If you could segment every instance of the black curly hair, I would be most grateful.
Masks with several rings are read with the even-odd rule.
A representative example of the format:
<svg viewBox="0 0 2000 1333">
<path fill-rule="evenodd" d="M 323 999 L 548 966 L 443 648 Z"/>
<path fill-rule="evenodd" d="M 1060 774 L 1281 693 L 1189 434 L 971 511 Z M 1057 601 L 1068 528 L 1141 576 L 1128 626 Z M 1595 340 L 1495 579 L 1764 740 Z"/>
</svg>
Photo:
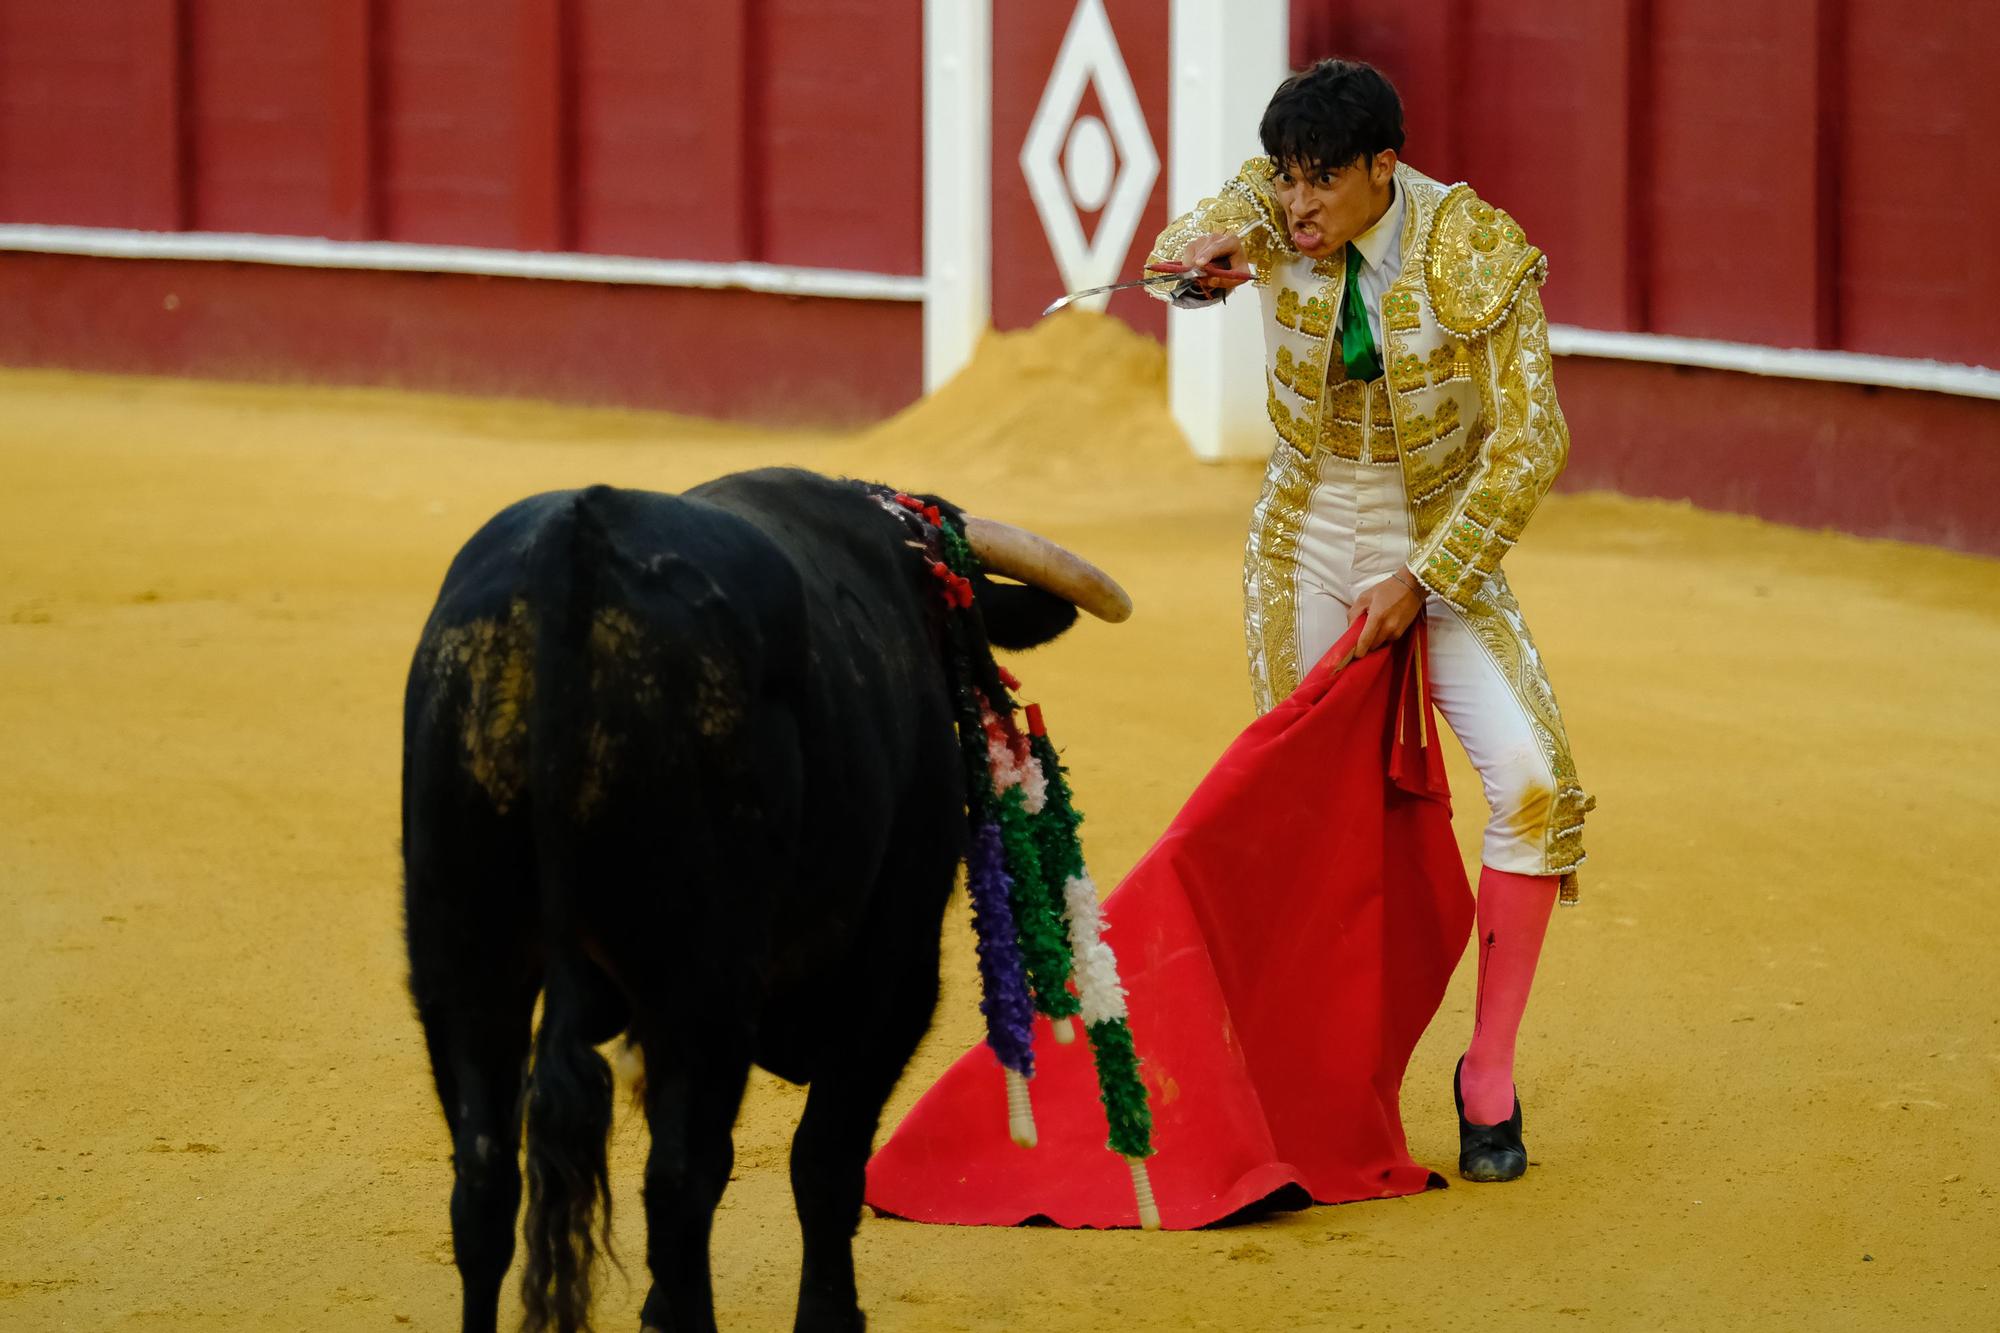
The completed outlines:
<svg viewBox="0 0 2000 1333">
<path fill-rule="evenodd" d="M 1329 57 L 1284 80 L 1266 107 L 1258 130 L 1264 149 L 1277 165 L 1293 164 L 1308 172 L 1335 171 L 1388 150 L 1400 152 L 1405 142 L 1401 101 L 1393 85 L 1378 69 L 1364 62 Z"/>
</svg>

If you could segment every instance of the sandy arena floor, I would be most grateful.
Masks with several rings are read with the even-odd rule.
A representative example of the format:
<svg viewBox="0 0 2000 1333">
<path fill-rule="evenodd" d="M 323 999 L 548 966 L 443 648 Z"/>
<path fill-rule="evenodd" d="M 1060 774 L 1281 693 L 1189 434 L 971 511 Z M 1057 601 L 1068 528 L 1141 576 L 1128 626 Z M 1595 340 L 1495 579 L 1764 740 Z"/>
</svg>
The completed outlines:
<svg viewBox="0 0 2000 1333">
<path fill-rule="evenodd" d="M 1075 545 L 1125 579 L 1141 611 L 1126 627 L 1088 626 L 1018 665 L 1070 754 L 1099 881 L 1114 883 L 1249 714 L 1238 618 L 1238 553 L 1257 470 L 1189 462 L 1165 423 L 1156 348 L 1084 316 L 990 346 L 964 381 L 895 422 L 860 437 L 772 434 L 650 416 L 354 392 L 260 389 L 13 373 L 0 375 L 0 1251 L 0 1326 L 9 1329 L 442 1329 L 456 1323 L 446 1138 L 403 987 L 396 847 L 399 699 L 407 657 L 451 552 L 497 507 L 528 492 L 600 480 L 666 489 L 774 460 L 932 488 Z M 1584 496 L 1550 501 L 1509 567 L 1555 673 L 1586 782 L 1600 795 L 1582 907 L 1558 915 L 1520 1054 L 1534 1170 L 1524 1183 L 1290 1214 L 1235 1229 L 1179 1234 L 937 1229 L 871 1218 L 858 1241 L 864 1300 L 878 1329 L 2000 1328 L 2000 1006 L 1993 979 L 2000 827 L 2000 562 L 1772 527 L 1661 504 Z M 714 1268 L 726 1327 L 789 1328 L 798 1255 L 783 1156 L 802 1094 L 760 1076 L 738 1129 L 739 1171 L 719 1221 Z M 1448 1074 L 1469 1026 L 1469 960 L 1405 1088 L 1407 1125 L 1417 1157 L 1448 1169 L 1456 1153 Z M 977 1032 L 969 928 L 954 911 L 940 1019 L 889 1110 L 892 1120 Z M 636 1281 L 606 1278 L 600 1325 L 632 1328 L 643 1289 L 638 1172 L 644 1132 L 622 1109 L 613 1152 L 620 1240 Z M 1459 832 L 1468 850 L 1484 810 L 1461 762 Z"/>
</svg>

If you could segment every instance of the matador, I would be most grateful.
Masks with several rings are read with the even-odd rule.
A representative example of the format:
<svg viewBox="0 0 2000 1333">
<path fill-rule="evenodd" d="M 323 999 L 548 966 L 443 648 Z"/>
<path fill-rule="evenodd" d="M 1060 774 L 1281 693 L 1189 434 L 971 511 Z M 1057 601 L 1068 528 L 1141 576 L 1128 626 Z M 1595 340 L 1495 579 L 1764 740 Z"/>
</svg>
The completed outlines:
<svg viewBox="0 0 2000 1333">
<path fill-rule="evenodd" d="M 1575 900 L 1585 815 L 1594 803 L 1579 781 L 1555 693 L 1501 565 L 1565 463 L 1569 440 L 1552 375 L 1547 324 L 1539 294 L 1548 263 L 1513 218 L 1462 184 L 1445 186 L 1398 160 L 1404 141 L 1401 100 L 1383 74 L 1362 62 L 1326 60 L 1282 83 L 1259 125 L 1265 153 L 1159 236 L 1153 266 L 1190 266 L 1167 298 L 1186 308 L 1220 303 L 1239 282 L 1253 282 L 1265 316 L 1267 409 L 1276 438 L 1251 521 L 1244 563 L 1245 624 L 1251 679 L 1260 714 L 1284 699 L 1357 617 L 1366 617 L 1357 650 L 1382 648 L 1425 618 L 1431 694 L 1478 771 L 1489 806 L 1478 892 L 1479 985 L 1474 1034 L 1454 1076 L 1465 1179 L 1516 1180 L 1527 1168 L 1513 1067 L 1515 1042 L 1553 903 Z"/>
</svg>

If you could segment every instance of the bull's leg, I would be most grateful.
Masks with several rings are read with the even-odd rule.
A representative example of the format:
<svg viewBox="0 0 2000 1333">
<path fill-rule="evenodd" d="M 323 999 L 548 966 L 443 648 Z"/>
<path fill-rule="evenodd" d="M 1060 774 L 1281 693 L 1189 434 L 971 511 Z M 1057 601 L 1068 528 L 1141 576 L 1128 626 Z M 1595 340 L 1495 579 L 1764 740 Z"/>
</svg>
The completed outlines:
<svg viewBox="0 0 2000 1333">
<path fill-rule="evenodd" d="M 644 1184 L 648 1265 L 654 1280 L 642 1310 L 643 1328 L 668 1333 L 708 1333 L 715 1328 L 709 1249 L 713 1214 L 728 1183 L 734 1160 L 732 1133 L 751 1063 L 745 1042 L 711 1031 L 692 1041 L 693 1028 L 641 1039 L 646 1062 L 645 1105 L 651 1139 Z"/>
<path fill-rule="evenodd" d="M 455 1259 L 463 1283 L 462 1328 L 468 1332 L 489 1333 L 496 1329 L 499 1292 L 513 1255 L 515 1225 L 522 1188 L 518 1163 L 522 1079 L 529 1046 L 534 987 L 474 1011 L 458 1004 L 435 1006 L 422 1014 L 434 1076 L 453 1141 L 454 1185 L 450 1207 Z"/>
<path fill-rule="evenodd" d="M 937 932 L 933 925 L 926 948 L 921 940 L 912 945 L 917 957 L 903 959 L 905 971 L 878 993 L 867 1020 L 814 1080 L 792 1146 L 791 1175 L 803 1241 L 803 1259 L 796 1325 L 797 1330 L 859 1330 L 866 1322 L 859 1308 L 852 1249 L 864 1195 L 866 1166 L 883 1107 L 930 1021 L 937 997 Z"/>
<path fill-rule="evenodd" d="M 450 1207 L 455 1257 L 463 1288 L 463 1328 L 488 1333 L 495 1329 L 500 1288 L 512 1258 L 520 1195 L 521 1095 L 541 974 L 534 938 L 536 917 L 533 843 L 524 818 L 503 816 L 484 802 L 462 762 L 459 737 L 452 729 L 426 729 L 431 714 L 456 717 L 457 696 L 424 702 L 413 688 L 404 785 L 405 930 L 411 993 L 426 1039 L 434 1081 L 451 1137 L 454 1181 Z"/>
</svg>

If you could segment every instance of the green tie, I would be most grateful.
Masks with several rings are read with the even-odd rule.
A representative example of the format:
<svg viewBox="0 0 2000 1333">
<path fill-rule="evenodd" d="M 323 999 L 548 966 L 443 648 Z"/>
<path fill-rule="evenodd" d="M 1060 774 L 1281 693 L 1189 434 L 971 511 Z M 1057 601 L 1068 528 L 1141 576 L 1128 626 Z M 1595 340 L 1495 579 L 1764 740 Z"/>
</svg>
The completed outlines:
<svg viewBox="0 0 2000 1333">
<path fill-rule="evenodd" d="M 1363 262 L 1360 251 L 1350 242 L 1347 247 L 1345 290 L 1338 333 L 1347 379 L 1371 381 L 1381 376 L 1383 371 L 1370 328 L 1364 299 L 1357 279 Z"/>
</svg>

